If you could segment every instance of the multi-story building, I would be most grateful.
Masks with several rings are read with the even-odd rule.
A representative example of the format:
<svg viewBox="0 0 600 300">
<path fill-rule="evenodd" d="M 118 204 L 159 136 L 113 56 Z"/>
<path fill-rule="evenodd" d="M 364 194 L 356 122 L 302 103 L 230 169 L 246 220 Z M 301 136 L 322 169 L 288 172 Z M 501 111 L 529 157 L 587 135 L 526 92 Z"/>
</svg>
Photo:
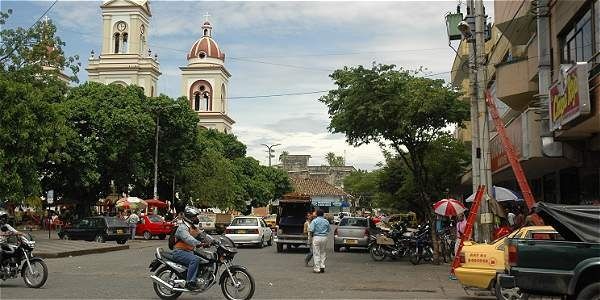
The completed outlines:
<svg viewBox="0 0 600 300">
<path fill-rule="evenodd" d="M 600 201 L 600 64 L 600 5 L 599 0 L 559 1 L 494 1 L 495 18 L 492 38 L 486 50 L 488 60 L 487 77 L 490 94 L 503 106 L 500 110 L 509 136 L 515 147 L 536 199 L 540 201 L 575 204 Z M 494 184 L 519 190 L 515 178 L 497 134 L 493 131 L 490 135 L 491 165 Z M 460 68 L 460 54 L 454 62 L 452 81 L 458 86 L 468 87 L 468 68 Z M 468 175 L 462 179 L 465 186 L 471 182 Z M 466 51 L 466 43 L 462 43 L 462 52 Z"/>
<path fill-rule="evenodd" d="M 310 178 L 322 180 L 338 188 L 343 188 L 343 179 L 352 172 L 357 170 L 352 166 L 309 166 L 310 155 L 288 155 L 283 156 L 281 163 L 278 167 L 288 172 L 290 177 Z"/>
</svg>

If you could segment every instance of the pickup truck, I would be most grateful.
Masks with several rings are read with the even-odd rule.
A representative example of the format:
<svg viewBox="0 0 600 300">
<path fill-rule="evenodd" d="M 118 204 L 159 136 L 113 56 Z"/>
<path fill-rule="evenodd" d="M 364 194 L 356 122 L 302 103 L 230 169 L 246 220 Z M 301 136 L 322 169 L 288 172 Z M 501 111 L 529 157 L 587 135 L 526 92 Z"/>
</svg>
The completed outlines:
<svg viewBox="0 0 600 300">
<path fill-rule="evenodd" d="M 536 209 L 536 213 L 541 217 L 545 224 L 554 227 L 562 238 L 555 240 L 549 239 L 537 240 L 517 238 L 507 238 L 505 249 L 505 273 L 497 276 L 502 288 L 508 289 L 517 287 L 523 292 L 530 294 L 566 296 L 570 299 L 600 299 L 600 206 L 579 206 L 551 204 L 540 202 Z"/>
<path fill-rule="evenodd" d="M 273 241 L 276 243 L 277 252 L 282 252 L 284 245 L 296 247 L 303 245 L 307 245 L 308 237 L 303 231 L 306 220 L 307 213 L 313 210 L 311 199 L 307 196 L 297 195 L 293 197 L 284 197 L 284 199 L 279 200 L 279 210 L 276 221 L 277 225 L 277 234 Z"/>
</svg>

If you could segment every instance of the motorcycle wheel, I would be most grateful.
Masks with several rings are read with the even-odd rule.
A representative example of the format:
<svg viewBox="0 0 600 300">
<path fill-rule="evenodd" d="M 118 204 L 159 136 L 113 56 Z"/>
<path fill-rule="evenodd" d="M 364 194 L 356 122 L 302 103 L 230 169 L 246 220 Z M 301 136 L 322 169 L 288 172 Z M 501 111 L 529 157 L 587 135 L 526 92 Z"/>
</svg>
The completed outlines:
<svg viewBox="0 0 600 300">
<path fill-rule="evenodd" d="M 30 261 L 31 269 L 32 272 L 30 272 L 29 265 L 25 262 L 21 271 L 21 275 L 27 287 L 32 288 L 38 288 L 42 287 L 45 283 L 48 277 L 48 269 L 44 261 L 38 259 Z"/>
<path fill-rule="evenodd" d="M 177 299 L 183 292 L 176 292 L 168 289 L 153 281 L 153 287 L 156 294 L 162 299 L 166 300 L 170 300 Z M 178 275 L 171 270 L 165 267 L 162 267 L 155 273 L 157 277 L 166 282 L 170 284 L 172 280 L 179 279 Z M 185 279 L 184 277 L 180 279 Z"/>
<path fill-rule="evenodd" d="M 414 265 L 418 265 L 420 262 L 421 258 L 419 254 L 417 249 L 413 249 L 410 255 L 410 262 Z"/>
<path fill-rule="evenodd" d="M 381 247 L 376 245 L 374 245 L 369 248 L 369 252 L 371 257 L 374 261 L 382 261 L 384 260 L 386 256 L 381 249 Z"/>
<path fill-rule="evenodd" d="M 238 268 L 230 268 L 231 276 L 227 275 L 221 283 L 221 288 L 222 292 L 226 299 L 231 300 L 246 300 L 251 299 L 255 291 L 255 283 L 253 278 L 246 270 Z M 232 276 L 238 282 L 237 287 L 232 278 Z"/>
</svg>

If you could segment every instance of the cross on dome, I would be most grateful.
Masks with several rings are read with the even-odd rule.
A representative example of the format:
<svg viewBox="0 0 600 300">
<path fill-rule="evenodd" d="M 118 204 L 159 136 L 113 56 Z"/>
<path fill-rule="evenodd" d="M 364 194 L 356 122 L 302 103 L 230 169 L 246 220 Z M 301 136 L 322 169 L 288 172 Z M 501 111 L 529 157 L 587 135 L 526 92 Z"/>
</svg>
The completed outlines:
<svg viewBox="0 0 600 300">
<path fill-rule="evenodd" d="M 205 20 L 202 26 L 203 34 L 203 36 L 207 36 L 209 37 L 211 36 L 212 26 L 208 19 L 209 19 L 210 15 L 208 12 L 204 15 L 205 19 Z"/>
<path fill-rule="evenodd" d="M 209 22 L 209 18 L 211 15 L 207 12 L 204 16 L 205 18 L 205 22 Z"/>
</svg>

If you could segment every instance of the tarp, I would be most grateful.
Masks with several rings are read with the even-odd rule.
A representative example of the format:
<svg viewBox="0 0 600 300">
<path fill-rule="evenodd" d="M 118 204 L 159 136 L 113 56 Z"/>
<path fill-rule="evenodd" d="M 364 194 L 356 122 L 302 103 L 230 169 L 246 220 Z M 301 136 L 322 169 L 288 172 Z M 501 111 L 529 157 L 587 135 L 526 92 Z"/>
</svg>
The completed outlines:
<svg viewBox="0 0 600 300">
<path fill-rule="evenodd" d="M 543 219 L 545 224 L 554 227 L 566 240 L 587 242 L 592 243 L 600 243 L 600 206 L 584 205 L 564 205 L 539 202 L 537 204 L 536 213 Z"/>
</svg>

